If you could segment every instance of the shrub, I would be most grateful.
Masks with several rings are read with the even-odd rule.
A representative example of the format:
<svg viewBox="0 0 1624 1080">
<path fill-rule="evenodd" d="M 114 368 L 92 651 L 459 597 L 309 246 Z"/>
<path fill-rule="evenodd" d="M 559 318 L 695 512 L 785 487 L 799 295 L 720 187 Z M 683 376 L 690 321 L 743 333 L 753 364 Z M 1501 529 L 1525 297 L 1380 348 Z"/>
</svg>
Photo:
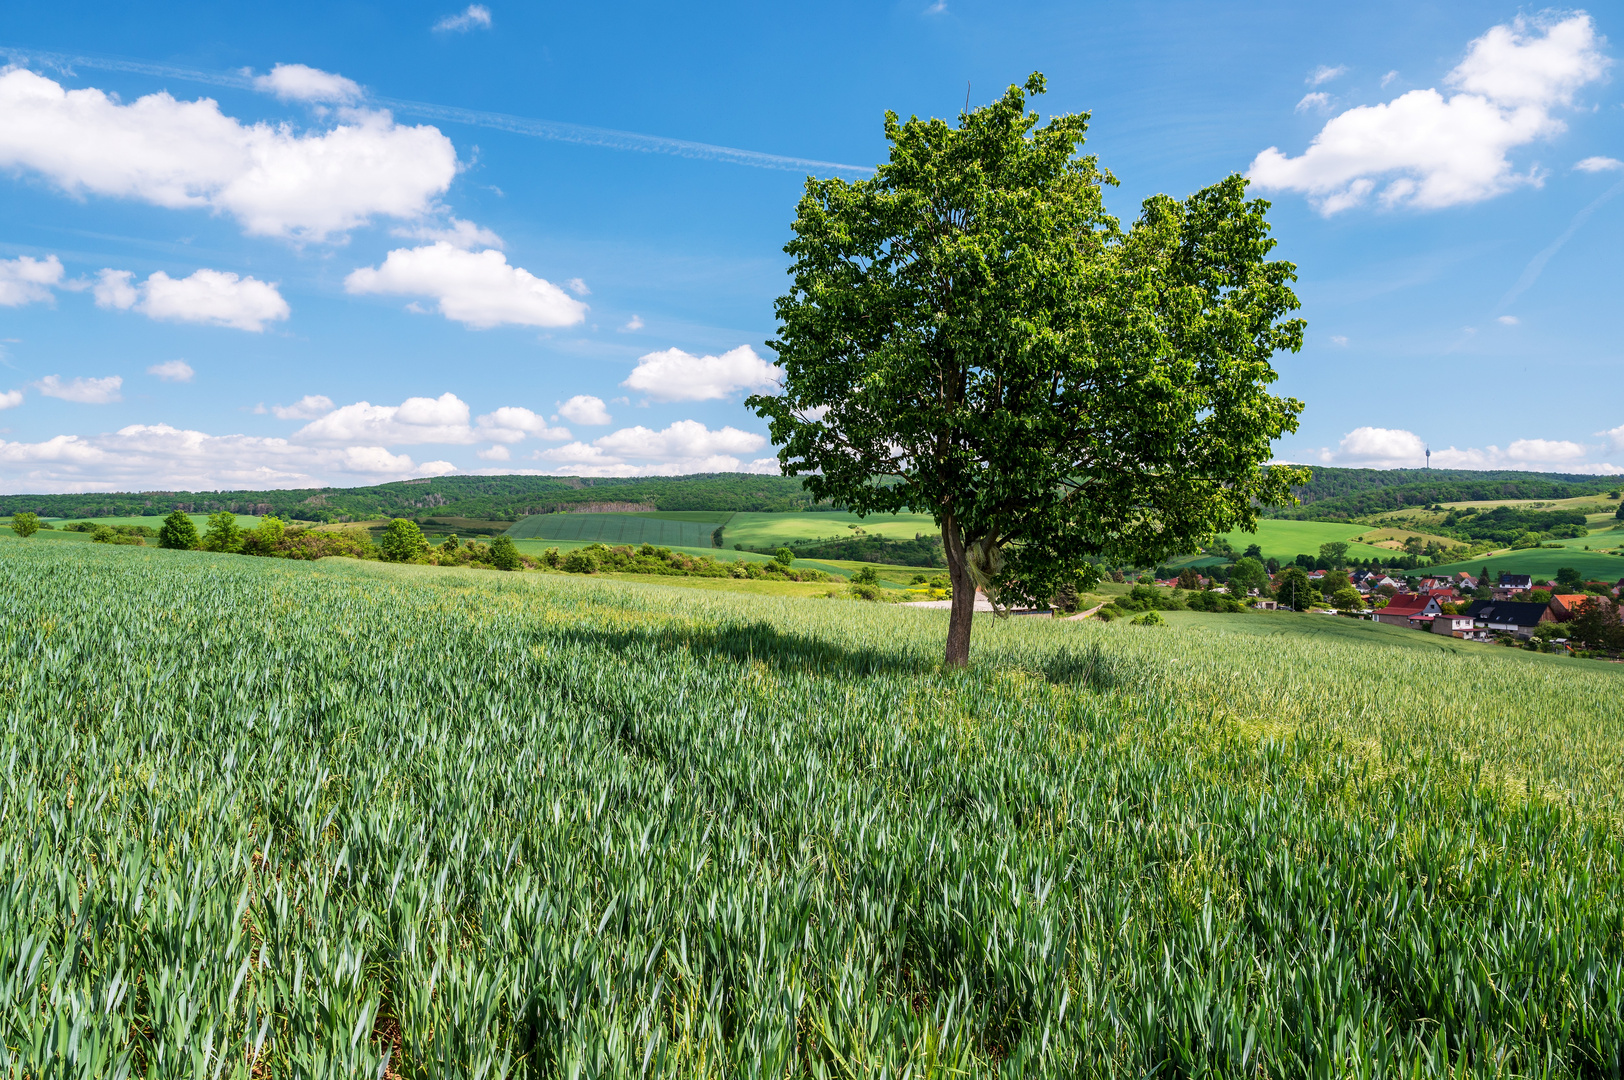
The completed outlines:
<svg viewBox="0 0 1624 1080">
<path fill-rule="evenodd" d="M 500 571 L 517 571 L 522 565 L 519 553 L 512 538 L 504 534 L 496 537 L 490 546 L 492 564 Z"/>
<path fill-rule="evenodd" d="M 1163 626 L 1167 625 L 1165 619 L 1157 611 L 1153 610 L 1136 617 L 1131 621 L 1131 625 L 1140 626 Z"/>
<path fill-rule="evenodd" d="M 561 567 L 563 571 L 568 573 L 591 574 L 597 573 L 599 569 L 598 560 L 590 547 L 572 550 L 563 560 Z"/>
<path fill-rule="evenodd" d="M 410 562 L 418 559 L 427 553 L 428 544 L 416 522 L 396 517 L 389 523 L 378 545 L 382 558 L 387 561 L 398 562 Z"/>
<path fill-rule="evenodd" d="M 15 535 L 21 538 L 28 538 L 38 532 L 41 526 L 40 520 L 35 513 L 26 511 L 14 514 L 11 520 L 11 527 Z"/>
<path fill-rule="evenodd" d="M 855 583 L 850 586 L 850 591 L 853 596 L 866 601 L 879 601 L 881 594 L 881 590 L 878 586 L 868 583 Z"/>
<path fill-rule="evenodd" d="M 200 540 L 195 526 L 189 516 L 177 510 L 168 515 L 159 531 L 159 547 L 168 549 L 189 550 L 199 547 Z"/>
<path fill-rule="evenodd" d="M 542 563 L 548 567 L 556 569 L 560 567 L 564 560 L 558 548 L 554 547 L 545 550 L 541 558 Z"/>
<path fill-rule="evenodd" d="M 775 552 L 773 556 L 774 561 L 786 568 L 792 565 L 796 554 L 788 547 L 780 547 Z"/>
<path fill-rule="evenodd" d="M 879 580 L 876 569 L 872 566 L 862 566 L 851 578 L 851 583 L 858 585 L 877 585 Z"/>
</svg>

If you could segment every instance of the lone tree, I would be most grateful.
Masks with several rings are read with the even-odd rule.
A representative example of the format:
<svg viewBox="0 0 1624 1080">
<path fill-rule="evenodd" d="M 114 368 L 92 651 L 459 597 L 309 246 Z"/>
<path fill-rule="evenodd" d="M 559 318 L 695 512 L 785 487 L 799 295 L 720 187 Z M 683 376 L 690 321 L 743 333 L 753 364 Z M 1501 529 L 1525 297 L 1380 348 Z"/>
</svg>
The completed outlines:
<svg viewBox="0 0 1624 1080">
<path fill-rule="evenodd" d="M 395 518 L 389 523 L 378 543 L 382 557 L 385 561 L 410 562 L 424 555 L 428 549 L 428 544 L 416 522 L 407 519 Z"/>
<path fill-rule="evenodd" d="M 13 515 L 10 526 L 14 534 L 20 538 L 27 538 L 39 531 L 41 523 L 36 513 L 24 511 Z"/>
<path fill-rule="evenodd" d="M 197 548 L 201 542 L 195 525 L 187 514 L 177 510 L 166 517 L 159 531 L 159 544 L 160 548 L 188 550 Z"/>
<path fill-rule="evenodd" d="M 1045 88 L 1036 74 L 992 104 L 961 115 L 958 125 L 885 115 L 890 158 L 868 181 L 808 180 L 788 246 L 794 286 L 777 304 L 781 393 L 750 397 L 748 404 L 767 419 L 784 473 L 804 476 L 809 492 L 863 513 L 909 511 L 932 514 L 941 531 L 954 594 L 945 657 L 952 666 L 967 663 L 976 589 L 1002 608 L 1011 599 L 1052 597 L 1064 582 L 1096 582 L 1095 562 L 1148 566 L 1233 529 L 1255 527 L 1257 505 L 1287 502 L 1306 470 L 1266 466 L 1274 438 L 1295 429 L 1301 403 L 1268 395 L 1274 351 L 1300 349 L 1304 323 L 1284 316 L 1296 308 L 1293 264 L 1271 260 L 1265 202 L 1245 199 L 1246 180 L 1234 175 L 1182 201 L 1155 195 L 1129 230 L 1105 212 L 1101 187 L 1117 182 L 1090 157 L 1079 157 L 1088 115 L 1063 115 L 1041 126 L 1025 101 Z"/>
</svg>

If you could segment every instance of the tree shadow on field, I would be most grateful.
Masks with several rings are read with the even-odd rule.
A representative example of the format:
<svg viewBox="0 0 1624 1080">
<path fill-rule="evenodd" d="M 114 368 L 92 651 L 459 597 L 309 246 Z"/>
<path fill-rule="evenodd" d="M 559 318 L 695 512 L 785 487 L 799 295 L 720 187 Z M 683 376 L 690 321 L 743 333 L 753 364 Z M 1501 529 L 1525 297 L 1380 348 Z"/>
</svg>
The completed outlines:
<svg viewBox="0 0 1624 1080">
<path fill-rule="evenodd" d="M 1096 643 L 1081 649 L 1064 647 L 1055 652 L 1040 670 L 1049 683 L 1101 691 L 1122 685 L 1127 681 L 1129 673 L 1125 670 L 1121 658 L 1107 652 Z"/>
<path fill-rule="evenodd" d="M 817 673 L 842 677 L 930 674 L 941 668 L 940 657 L 899 646 L 893 649 L 845 645 L 829 638 L 788 631 L 767 622 L 737 620 L 717 625 L 626 629 L 577 626 L 559 628 L 556 632 L 563 641 L 620 652 L 650 648 L 661 650 L 685 648 L 697 656 L 715 656 L 745 665 L 761 663 L 774 670 Z"/>
</svg>

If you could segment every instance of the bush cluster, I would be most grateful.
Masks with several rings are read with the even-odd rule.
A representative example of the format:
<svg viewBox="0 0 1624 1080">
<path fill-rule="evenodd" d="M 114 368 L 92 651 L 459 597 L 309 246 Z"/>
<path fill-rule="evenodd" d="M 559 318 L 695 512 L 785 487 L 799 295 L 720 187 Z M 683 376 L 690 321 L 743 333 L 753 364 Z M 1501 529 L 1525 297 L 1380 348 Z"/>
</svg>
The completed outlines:
<svg viewBox="0 0 1624 1080">
<path fill-rule="evenodd" d="M 1167 592 L 1149 585 L 1138 584 L 1126 595 L 1101 608 L 1096 617 L 1104 621 L 1135 614 L 1172 610 L 1193 610 L 1226 613 L 1238 613 L 1246 610 L 1246 605 L 1232 597 L 1212 591 L 1199 591 L 1187 592 L 1177 589 Z M 1142 622 L 1135 618 L 1135 625 L 1159 625 L 1159 619 Z"/>
<path fill-rule="evenodd" d="M 752 580 L 767 579 L 820 582 L 830 580 L 829 574 L 813 569 L 793 569 L 789 560 L 779 558 L 767 563 L 725 562 L 706 556 L 696 556 L 649 544 L 633 547 L 628 545 L 612 546 L 597 543 L 563 553 L 555 548 L 548 549 L 539 560 L 545 566 L 575 574 L 630 573 L 676 576 L 727 577 Z"/>
</svg>

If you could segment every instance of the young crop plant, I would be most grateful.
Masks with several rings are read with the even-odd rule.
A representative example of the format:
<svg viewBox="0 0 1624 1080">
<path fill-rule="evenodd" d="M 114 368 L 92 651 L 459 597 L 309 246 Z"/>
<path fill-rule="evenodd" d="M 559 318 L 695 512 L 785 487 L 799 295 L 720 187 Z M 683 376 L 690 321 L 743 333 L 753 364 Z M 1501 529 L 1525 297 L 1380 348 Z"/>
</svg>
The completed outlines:
<svg viewBox="0 0 1624 1080">
<path fill-rule="evenodd" d="M 1614 1077 L 1624 1068 L 1624 728 L 1617 667 L 1295 614 L 1255 619 L 1166 610 L 1156 631 L 1041 618 L 992 623 L 967 668 L 941 664 L 941 614 L 883 604 L 825 603 L 546 574 L 475 574 L 357 560 L 256 559 L 103 545 L 12 543 L 0 562 L 0 1074 L 9 1077 L 1085 1077 L 1157 1076 Z"/>
</svg>

